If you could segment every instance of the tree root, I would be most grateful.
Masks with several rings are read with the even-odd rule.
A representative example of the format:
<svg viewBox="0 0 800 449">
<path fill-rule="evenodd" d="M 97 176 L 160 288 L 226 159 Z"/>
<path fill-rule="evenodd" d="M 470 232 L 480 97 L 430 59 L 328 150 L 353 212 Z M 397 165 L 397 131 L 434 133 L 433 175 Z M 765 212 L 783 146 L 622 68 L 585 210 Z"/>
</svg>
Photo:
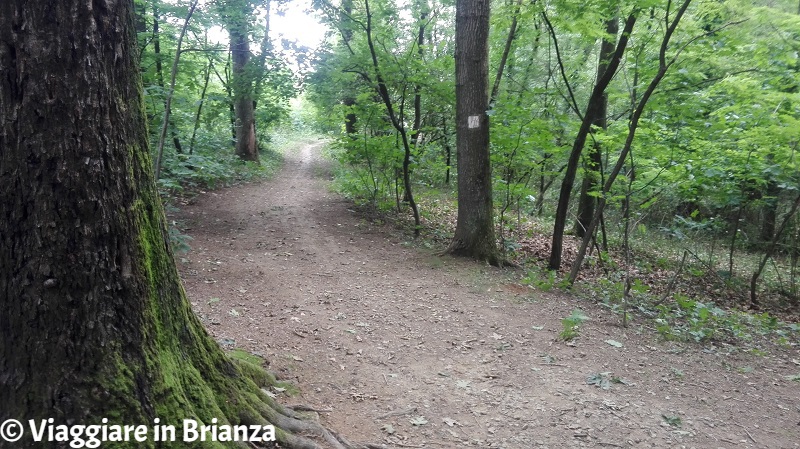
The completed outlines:
<svg viewBox="0 0 800 449">
<path fill-rule="evenodd" d="M 259 389 L 256 396 L 250 396 L 247 401 L 252 403 L 244 405 L 245 412 L 239 417 L 243 423 L 256 423 L 260 425 L 273 425 L 276 429 L 276 436 L 281 447 L 293 449 L 382 449 L 386 446 L 371 444 L 357 444 L 349 441 L 334 431 L 313 420 L 308 419 L 292 408 L 283 406 L 272 399 Z M 253 380 L 265 385 L 255 385 L 259 387 L 268 387 L 277 383 L 272 375 L 264 371 L 266 375 L 248 376 Z M 237 359 L 239 366 L 247 366 L 243 371 L 246 375 L 254 372 L 252 365 Z"/>
<path fill-rule="evenodd" d="M 464 257 L 487 263 L 492 266 L 500 268 L 506 267 L 515 268 L 520 266 L 502 257 L 496 249 L 478 247 L 465 245 L 462 241 L 454 239 L 451 243 L 448 248 L 439 253 L 440 256 L 447 255 L 455 257 Z"/>
</svg>

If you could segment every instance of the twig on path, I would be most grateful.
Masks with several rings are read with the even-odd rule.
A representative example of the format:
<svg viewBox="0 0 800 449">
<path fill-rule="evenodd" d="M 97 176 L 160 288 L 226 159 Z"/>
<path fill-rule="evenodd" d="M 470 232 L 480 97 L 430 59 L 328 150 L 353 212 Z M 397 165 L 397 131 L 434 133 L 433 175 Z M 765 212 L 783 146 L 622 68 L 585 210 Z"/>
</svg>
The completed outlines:
<svg viewBox="0 0 800 449">
<path fill-rule="evenodd" d="M 334 411 L 331 409 L 317 409 L 307 405 L 299 404 L 301 405 L 287 406 L 286 407 L 295 411 L 305 411 L 321 413 L 330 413 Z"/>
<path fill-rule="evenodd" d="M 389 417 L 400 416 L 410 414 L 416 411 L 418 407 L 409 407 L 411 408 L 397 410 L 389 412 L 379 416 L 378 419 L 384 419 Z"/>
<path fill-rule="evenodd" d="M 478 425 L 478 427 L 482 429 L 482 427 L 481 423 L 478 419 L 477 416 L 473 415 L 473 416 L 475 420 Z"/>
<path fill-rule="evenodd" d="M 754 438 L 750 433 L 746 427 L 737 423 L 732 423 L 735 425 L 743 429 L 749 438 L 754 444 L 758 444 L 756 440 Z"/>
<path fill-rule="evenodd" d="M 407 444 L 396 442 L 392 442 L 392 444 L 398 446 L 402 447 L 415 448 L 423 448 L 426 446 L 422 445 L 415 445 Z"/>
</svg>

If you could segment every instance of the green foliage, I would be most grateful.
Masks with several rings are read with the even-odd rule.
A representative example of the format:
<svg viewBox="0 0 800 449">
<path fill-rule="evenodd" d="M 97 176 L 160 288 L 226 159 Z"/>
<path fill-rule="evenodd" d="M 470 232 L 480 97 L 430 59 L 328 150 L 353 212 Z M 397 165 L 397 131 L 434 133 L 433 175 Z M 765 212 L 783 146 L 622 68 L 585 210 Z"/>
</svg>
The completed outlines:
<svg viewBox="0 0 800 449">
<path fill-rule="evenodd" d="M 337 172 L 336 184 L 339 191 L 352 199 L 363 202 L 384 211 L 392 209 L 400 192 L 398 173 L 400 169 L 399 163 L 401 156 L 401 151 L 396 144 L 396 138 L 393 134 L 381 137 L 352 139 L 348 138 L 336 140 L 330 147 L 330 155 L 346 169 Z"/>
<path fill-rule="evenodd" d="M 276 125 L 289 119 L 289 101 L 296 93 L 296 78 L 287 61 L 302 59 L 304 50 L 290 46 L 276 47 L 271 40 L 264 40 L 265 28 L 258 18 L 263 5 L 238 2 L 227 2 L 223 4 L 201 4 L 192 17 L 182 47 L 176 73 L 176 86 L 172 96 L 170 117 L 159 186 L 164 190 L 179 192 L 185 189 L 213 188 L 269 172 L 278 159 L 271 156 L 267 144 Z M 151 148 L 156 149 L 165 110 L 178 36 L 188 10 L 188 2 L 165 2 L 161 0 L 139 0 L 136 4 L 138 33 L 145 100 L 151 136 Z M 234 89 L 227 41 L 211 31 L 222 26 L 238 27 L 252 42 L 261 42 L 260 46 L 251 49 L 252 56 L 245 70 L 252 83 L 258 135 L 262 153 L 266 153 L 266 167 L 254 167 L 238 162 L 233 155 L 233 127 L 231 112 Z"/>
<path fill-rule="evenodd" d="M 680 416 L 676 415 L 672 415 L 662 414 L 662 417 L 665 423 L 672 427 L 679 428 L 682 426 L 682 420 Z"/>
<path fill-rule="evenodd" d="M 272 153 L 265 157 L 261 164 L 243 161 L 231 153 L 219 154 L 200 151 L 192 155 L 174 154 L 165 155 L 162 177 L 158 182 L 163 192 L 180 193 L 202 189 L 212 189 L 268 175 L 280 164 L 281 158 L 278 154 Z"/>
<path fill-rule="evenodd" d="M 711 303 L 697 301 L 676 293 L 674 306 L 662 305 L 657 306 L 656 328 L 663 338 L 670 340 L 687 340 L 697 342 L 718 342 L 745 343 L 752 340 L 756 336 L 773 336 L 780 341 L 784 341 L 793 331 L 791 326 L 781 322 L 775 317 L 767 313 L 751 314 L 743 312 L 727 311 Z"/>
<path fill-rule="evenodd" d="M 334 140 L 330 153 L 342 168 L 336 172 L 338 190 L 355 200 L 381 210 L 402 209 L 404 192 L 402 176 L 405 146 L 397 125 L 404 129 L 410 144 L 410 161 L 411 185 L 416 186 L 441 187 L 448 178 L 447 151 L 451 152 L 450 166 L 455 164 L 454 126 L 452 119 L 454 102 L 452 44 L 452 6 L 441 6 L 433 13 L 425 1 L 400 4 L 385 0 L 371 0 L 369 4 L 370 17 L 364 3 L 350 3 L 339 8 L 327 3 L 319 7 L 329 25 L 338 32 L 316 56 L 314 63 L 315 70 L 307 79 L 309 87 L 308 99 L 316 107 L 318 127 L 327 131 Z M 378 77 L 386 89 L 396 122 L 392 123 L 387 107 L 379 91 Z M 368 29 L 374 45 L 376 64 L 372 57 L 367 38 Z M 423 30 L 424 43 L 420 46 L 418 41 L 420 26 Z"/>
<path fill-rule="evenodd" d="M 589 319 L 580 309 L 574 309 L 570 316 L 562 319 L 563 330 L 559 333 L 559 338 L 567 342 L 571 341 L 579 335 L 580 326 Z"/>
<path fill-rule="evenodd" d="M 727 288 L 745 288 L 751 267 L 744 252 L 763 251 L 778 226 L 768 220 L 781 221 L 800 186 L 797 147 L 800 136 L 800 76 L 797 41 L 800 19 L 790 2 L 692 2 L 666 51 L 667 58 L 678 57 L 643 112 L 629 156 L 623 162 L 623 171 L 604 198 L 607 203 L 603 234 L 598 236 L 598 251 L 588 268 L 605 270 L 608 283 L 600 282 L 596 292 L 610 309 L 630 319 L 620 271 L 630 265 L 651 271 L 673 268 L 654 241 L 671 250 L 689 249 L 699 259 L 683 271 L 690 276 L 723 276 Z M 616 41 L 620 36 L 607 36 L 607 20 L 635 13 L 638 17 L 622 64 L 607 89 L 606 127 L 594 126 L 586 146 L 600 149 L 603 170 L 595 176 L 584 159 L 578 176 L 594 176 L 601 184 L 607 177 L 629 133 L 629 119 L 646 86 L 659 69 L 659 50 L 665 22 L 673 19 L 676 5 L 663 0 L 578 2 L 561 0 L 549 3 L 503 2 L 492 5 L 489 82 L 493 85 L 503 58 L 506 62 L 490 107 L 492 180 L 500 242 L 507 258 L 523 258 L 526 245 L 520 231 L 549 214 L 588 99 L 596 82 L 601 39 Z M 325 2 L 317 8 L 334 32 L 313 59 L 314 71 L 305 78 L 315 126 L 332 138 L 331 153 L 338 162 L 336 187 L 350 198 L 381 211 L 402 210 L 404 205 L 399 181 L 402 154 L 400 139 L 376 90 L 376 75 L 366 38 L 366 10 L 363 2 L 346 2 L 337 7 Z M 383 79 L 405 127 L 412 126 L 415 94 L 420 93 L 421 129 L 411 157 L 412 185 L 432 191 L 421 214 L 429 223 L 441 215 L 424 209 L 453 207 L 448 201 L 456 165 L 453 62 L 453 5 L 447 2 L 430 11 L 428 2 L 370 1 L 371 27 Z M 764 278 L 766 289 L 786 293 L 784 303 L 797 296 L 800 271 L 790 257 L 800 246 L 797 231 L 800 221 L 793 219 L 779 240 L 778 253 Z M 557 286 L 556 275 L 530 275 L 526 281 L 543 290 Z M 621 262 L 616 250 L 630 246 L 654 255 L 647 263 L 640 252 L 631 252 L 632 261 Z M 698 309 L 697 339 L 707 339 L 702 324 L 720 319 Z M 450 227 L 430 224 L 438 242 L 448 241 Z M 632 296 L 647 297 L 643 281 L 633 281 Z M 419 25 L 426 25 L 424 45 L 417 45 Z M 509 42 L 509 29 L 515 20 L 518 28 Z M 545 27 L 545 14 L 553 29 Z M 597 187 L 591 196 L 602 195 Z"/>
<path fill-rule="evenodd" d="M 557 271 L 547 270 L 529 270 L 525 276 L 521 279 L 521 283 L 525 285 L 531 285 L 542 291 L 549 291 L 555 288 L 568 288 L 569 284 L 566 279 L 559 279 Z"/>
<path fill-rule="evenodd" d="M 587 384 L 596 386 L 604 390 L 610 389 L 613 384 L 629 385 L 629 382 L 624 379 L 614 375 L 610 372 L 603 372 L 601 373 L 595 373 L 587 376 Z"/>
</svg>

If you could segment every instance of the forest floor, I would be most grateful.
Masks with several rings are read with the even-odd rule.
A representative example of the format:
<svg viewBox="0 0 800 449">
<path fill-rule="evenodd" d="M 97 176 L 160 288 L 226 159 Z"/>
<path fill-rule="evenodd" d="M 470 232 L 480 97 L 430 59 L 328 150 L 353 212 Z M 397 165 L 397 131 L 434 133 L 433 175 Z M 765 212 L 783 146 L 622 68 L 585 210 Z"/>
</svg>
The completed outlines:
<svg viewBox="0 0 800 449">
<path fill-rule="evenodd" d="M 272 180 L 199 194 L 172 216 L 192 239 L 189 253 L 177 256 L 185 286 L 196 313 L 223 348 L 239 348 L 263 357 L 276 375 L 295 384 L 299 392 L 274 391 L 281 403 L 316 408 L 323 423 L 352 441 L 376 443 L 393 448 L 570 448 L 575 447 L 800 448 L 800 383 L 790 379 L 800 373 L 800 355 L 795 347 L 749 352 L 735 346 L 663 342 L 647 321 L 636 318 L 627 330 L 607 308 L 561 293 L 537 291 L 518 283 L 520 273 L 438 255 L 415 246 L 407 234 L 359 215 L 345 199 L 330 191 L 327 166 L 318 155 L 321 143 L 300 146 Z M 570 344 L 558 339 L 564 319 L 578 307 L 589 317 Z"/>
</svg>

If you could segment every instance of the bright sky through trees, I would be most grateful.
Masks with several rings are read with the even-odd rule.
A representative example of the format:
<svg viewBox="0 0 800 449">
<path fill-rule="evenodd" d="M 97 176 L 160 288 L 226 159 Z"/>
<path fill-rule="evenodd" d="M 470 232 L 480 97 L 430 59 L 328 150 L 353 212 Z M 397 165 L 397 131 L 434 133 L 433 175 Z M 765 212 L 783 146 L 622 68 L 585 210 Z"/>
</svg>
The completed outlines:
<svg viewBox="0 0 800 449">
<path fill-rule="evenodd" d="M 326 27 L 322 25 L 310 10 L 311 8 L 310 0 L 294 0 L 286 4 L 272 8 L 270 26 L 270 34 L 275 45 L 280 48 L 282 38 L 313 50 L 317 48 L 324 38 Z M 209 36 L 212 41 L 224 44 L 228 44 L 228 33 L 221 27 L 215 26 L 209 29 Z M 259 20 L 263 19 L 263 14 L 259 14 Z"/>
<path fill-rule="evenodd" d="M 314 49 L 322 42 L 326 29 L 311 12 L 307 12 L 311 9 L 310 0 L 295 0 L 273 11 L 271 25 L 273 39 L 277 39 L 284 38 L 292 41 L 296 40 L 300 45 Z"/>
</svg>

